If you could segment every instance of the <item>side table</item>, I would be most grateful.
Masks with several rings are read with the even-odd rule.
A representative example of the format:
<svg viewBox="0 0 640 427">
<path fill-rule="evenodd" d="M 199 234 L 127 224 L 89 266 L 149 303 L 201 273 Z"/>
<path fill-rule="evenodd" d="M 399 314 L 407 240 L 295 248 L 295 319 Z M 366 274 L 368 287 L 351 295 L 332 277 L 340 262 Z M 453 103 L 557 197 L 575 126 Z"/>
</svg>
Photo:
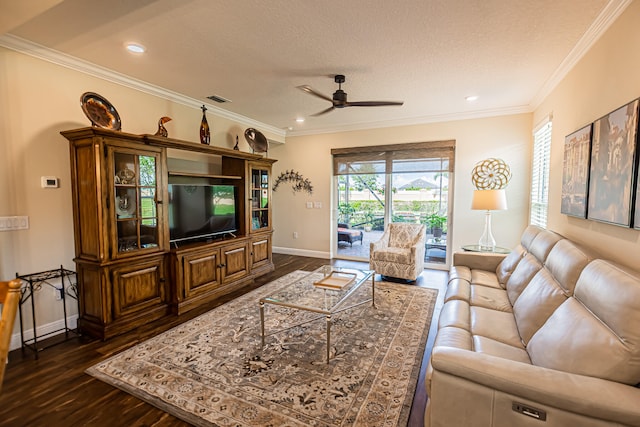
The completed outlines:
<svg viewBox="0 0 640 427">
<path fill-rule="evenodd" d="M 67 318 L 67 296 L 78 301 L 77 282 L 70 279 L 76 276 L 75 271 L 64 269 L 61 264 L 60 268 L 45 271 L 37 273 L 22 275 L 16 274 L 16 278 L 26 283 L 21 289 L 21 296 L 19 304 L 20 324 L 20 330 L 22 349 L 28 348 L 34 351 L 36 360 L 38 359 L 38 352 L 50 346 L 39 346 L 38 340 L 61 332 L 65 332 L 65 342 L 69 337 L 69 332 L 79 335 L 78 329 L 74 330 L 69 328 Z M 37 330 L 35 303 L 35 292 L 41 289 L 43 285 L 47 285 L 52 288 L 56 288 L 63 306 L 64 320 L 64 327 L 45 333 L 38 335 Z M 23 305 L 30 300 L 31 305 L 31 314 L 33 330 L 33 338 L 25 339 L 23 315 Z M 51 280 L 60 278 L 60 288 L 50 282 Z"/>
<path fill-rule="evenodd" d="M 511 251 L 511 249 L 503 247 L 496 246 L 491 250 L 485 249 L 483 248 L 479 245 L 466 245 L 462 246 L 463 251 L 476 252 L 490 253 L 503 254 L 509 254 Z"/>
</svg>

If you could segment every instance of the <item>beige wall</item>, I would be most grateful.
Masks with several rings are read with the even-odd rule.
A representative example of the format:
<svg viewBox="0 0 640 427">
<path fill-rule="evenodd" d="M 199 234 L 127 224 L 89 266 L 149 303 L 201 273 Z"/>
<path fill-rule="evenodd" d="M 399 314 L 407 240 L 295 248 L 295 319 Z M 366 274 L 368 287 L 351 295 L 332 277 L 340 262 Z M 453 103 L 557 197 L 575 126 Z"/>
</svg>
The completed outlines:
<svg viewBox="0 0 640 427">
<path fill-rule="evenodd" d="M 16 273 L 29 274 L 63 266 L 75 270 L 69 154 L 68 141 L 58 133 L 65 130 L 89 126 L 90 122 L 82 112 L 79 101 L 82 93 L 92 91 L 101 94 L 114 104 L 122 120 L 122 130 L 134 134 L 155 133 L 159 116 L 170 116 L 173 120 L 166 124 L 170 136 L 199 143 L 199 128 L 202 114 L 197 105 L 191 107 L 154 96 L 11 50 L 0 48 L 0 216 L 28 215 L 30 226 L 28 230 L 0 232 L 0 280 L 12 279 Z M 251 151 L 242 134 L 248 125 L 214 115 L 209 111 L 206 116 L 212 130 L 212 145 L 232 148 L 238 134 L 241 151 Z M 44 288 L 36 297 L 38 325 L 45 325 L 63 318 L 61 304 L 54 302 L 54 291 Z M 40 176 L 54 176 L 59 178 L 60 189 L 41 189 Z M 283 141 L 285 136 L 264 132 L 268 138 Z M 70 315 L 78 314 L 76 308 L 72 307 Z M 32 329 L 30 320 L 24 327 Z M 189 156 L 190 161 L 198 156 Z"/>
<path fill-rule="evenodd" d="M 534 124 L 552 112 L 553 118 L 548 228 L 595 249 L 604 256 L 637 269 L 637 264 L 640 239 L 640 232 L 630 229 L 589 220 L 570 217 L 560 214 L 563 153 L 565 136 L 640 96 L 640 79 L 638 75 L 640 68 L 640 27 L 637 22 L 640 15 L 640 2 L 633 2 L 535 111 Z"/>
<path fill-rule="evenodd" d="M 453 249 L 465 244 L 475 244 L 481 235 L 484 224 L 484 212 L 470 210 L 473 187 L 469 176 L 476 162 L 491 157 L 499 157 L 506 161 L 513 170 L 513 177 L 507 189 L 509 210 L 493 212 L 493 231 L 498 245 L 512 247 L 518 243 L 518 238 L 528 221 L 528 188 L 529 184 L 531 133 L 532 124 L 530 113 L 507 116 L 400 127 L 307 136 L 288 137 L 286 144 L 275 148 L 269 153 L 279 160 L 274 166 L 274 178 L 283 171 L 293 169 L 312 181 L 314 192 L 312 196 L 302 192 L 294 194 L 287 185 L 281 186 L 273 196 L 274 222 L 274 247 L 280 251 L 318 256 L 328 256 L 332 247 L 331 222 L 336 216 L 335 206 L 332 206 L 332 175 L 331 148 L 433 141 L 456 139 L 456 148 L 452 228 L 453 232 Z M 322 201 L 322 209 L 306 209 L 306 201 Z M 298 232 L 298 239 L 293 238 L 293 232 Z M 337 111 L 331 114 L 343 114 L 348 112 Z"/>
<path fill-rule="evenodd" d="M 453 207 L 453 248 L 476 242 L 482 230 L 483 213 L 469 209 L 472 192 L 470 172 L 476 162 L 489 157 L 501 157 L 512 167 L 513 178 L 507 190 L 509 210 L 494 213 L 494 234 L 499 245 L 514 246 L 527 222 L 531 132 L 533 125 L 550 113 L 554 115 L 549 228 L 604 251 L 609 257 L 634 266 L 639 236 L 638 231 L 560 215 L 560 187 L 564 136 L 640 95 L 640 79 L 636 78 L 640 65 L 640 29 L 635 21 L 640 14 L 640 3 L 634 2 L 533 114 L 520 114 L 480 119 L 286 138 L 287 144 L 272 146 L 268 155 L 279 160 L 274 167 L 274 176 L 285 170 L 296 170 L 311 180 L 315 188 L 313 196 L 302 193 L 295 194 L 284 184 L 274 195 L 274 246 L 280 250 L 317 256 L 329 256 L 332 245 L 331 225 L 334 214 L 332 208 L 331 148 L 456 139 L 457 144 Z M 197 142 L 201 113 L 197 107 L 170 101 L 0 47 L 0 216 L 29 215 L 30 229 L 0 233 L 0 279 L 11 279 L 17 271 L 22 274 L 58 267 L 74 268 L 74 256 L 68 145 L 59 131 L 90 125 L 79 106 L 79 97 L 85 90 L 100 93 L 114 103 L 122 118 L 124 131 L 134 133 L 155 133 L 158 118 L 166 114 L 174 119 L 167 124 L 170 136 Z M 241 134 L 247 125 L 208 113 L 214 146 L 233 147 L 235 135 L 239 136 L 242 151 L 250 151 Z M 57 321 L 62 318 L 61 308 L 53 300 L 53 293 L 46 292 L 38 301 L 39 324 Z M 40 176 L 60 177 L 60 189 L 40 189 Z M 320 201 L 322 209 L 306 209 L 306 201 Z M 283 138 L 266 132 L 269 139 Z M 331 114 L 348 114 L 347 110 Z"/>
</svg>

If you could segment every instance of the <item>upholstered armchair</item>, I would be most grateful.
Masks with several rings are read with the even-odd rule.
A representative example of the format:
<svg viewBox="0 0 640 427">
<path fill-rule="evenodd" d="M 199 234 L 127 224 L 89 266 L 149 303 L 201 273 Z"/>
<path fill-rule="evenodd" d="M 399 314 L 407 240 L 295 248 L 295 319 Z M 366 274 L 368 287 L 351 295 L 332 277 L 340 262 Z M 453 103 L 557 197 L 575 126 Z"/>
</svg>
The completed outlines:
<svg viewBox="0 0 640 427">
<path fill-rule="evenodd" d="M 370 268 L 382 275 L 411 281 L 415 281 L 423 270 L 424 266 L 426 231 L 425 225 L 404 223 L 390 223 L 380 239 L 376 242 L 370 243 Z"/>
</svg>

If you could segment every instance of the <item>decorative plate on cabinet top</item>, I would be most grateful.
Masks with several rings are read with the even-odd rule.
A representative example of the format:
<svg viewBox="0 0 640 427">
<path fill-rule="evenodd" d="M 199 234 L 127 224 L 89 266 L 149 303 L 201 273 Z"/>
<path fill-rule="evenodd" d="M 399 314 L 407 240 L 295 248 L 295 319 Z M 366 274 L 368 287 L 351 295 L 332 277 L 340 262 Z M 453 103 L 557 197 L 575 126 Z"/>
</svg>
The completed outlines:
<svg viewBox="0 0 640 427">
<path fill-rule="evenodd" d="M 94 126 L 112 130 L 121 130 L 121 120 L 117 111 L 111 103 L 103 97 L 98 94 L 91 92 L 85 92 L 81 97 L 81 106 L 83 111 L 92 124 Z"/>
</svg>

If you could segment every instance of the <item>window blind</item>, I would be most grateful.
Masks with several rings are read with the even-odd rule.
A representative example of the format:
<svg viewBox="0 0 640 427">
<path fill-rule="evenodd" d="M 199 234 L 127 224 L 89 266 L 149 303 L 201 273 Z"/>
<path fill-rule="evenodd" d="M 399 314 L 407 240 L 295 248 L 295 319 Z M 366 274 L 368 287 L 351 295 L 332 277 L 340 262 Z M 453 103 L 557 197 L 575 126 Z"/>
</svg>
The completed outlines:
<svg viewBox="0 0 640 427">
<path fill-rule="evenodd" d="M 548 208 L 548 198 L 549 176 L 551 141 L 552 123 L 549 118 L 548 121 L 539 127 L 534 133 L 533 157 L 530 198 L 530 224 L 545 228 L 547 224 Z"/>
<path fill-rule="evenodd" d="M 438 171 L 444 168 L 453 173 L 455 149 L 455 141 L 435 141 L 433 142 L 399 144 L 337 149 L 332 149 L 331 153 L 333 157 L 333 169 L 334 175 L 341 175 L 363 173 L 377 173 L 402 172 Z M 432 163 L 418 162 L 425 159 L 431 159 Z"/>
</svg>

